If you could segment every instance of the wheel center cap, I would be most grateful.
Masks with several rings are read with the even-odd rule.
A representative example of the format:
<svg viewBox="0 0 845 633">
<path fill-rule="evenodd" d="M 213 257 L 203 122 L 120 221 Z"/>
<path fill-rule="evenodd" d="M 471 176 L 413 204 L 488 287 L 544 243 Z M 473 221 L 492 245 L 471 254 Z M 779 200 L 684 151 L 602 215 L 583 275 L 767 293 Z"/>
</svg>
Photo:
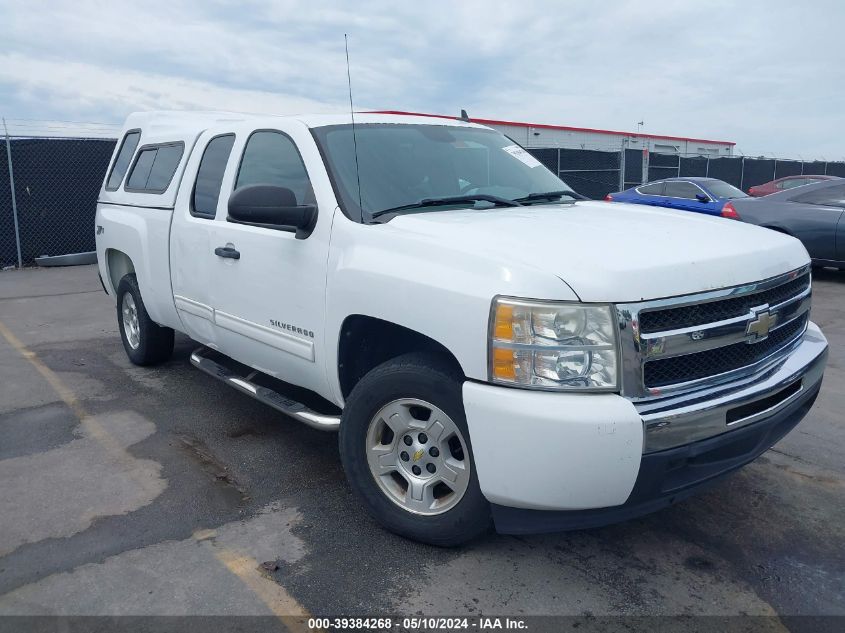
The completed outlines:
<svg viewBox="0 0 845 633">
<path fill-rule="evenodd" d="M 421 443 L 415 438 L 413 442 L 410 446 L 400 443 L 397 452 L 406 452 L 408 459 L 407 461 L 399 460 L 398 462 L 403 470 L 404 470 L 410 475 L 419 479 L 429 479 L 433 474 L 428 469 L 428 464 L 434 463 L 436 468 L 439 464 L 439 460 L 432 457 L 428 454 L 428 446 Z"/>
</svg>

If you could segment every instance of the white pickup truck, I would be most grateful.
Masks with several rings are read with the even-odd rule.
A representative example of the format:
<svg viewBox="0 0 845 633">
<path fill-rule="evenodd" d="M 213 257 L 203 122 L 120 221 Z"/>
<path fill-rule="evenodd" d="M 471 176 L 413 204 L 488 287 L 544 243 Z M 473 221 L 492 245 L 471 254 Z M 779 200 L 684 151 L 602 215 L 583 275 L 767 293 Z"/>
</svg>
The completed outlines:
<svg viewBox="0 0 845 633">
<path fill-rule="evenodd" d="M 597 526 L 663 508 L 756 458 L 792 429 L 807 413 L 819 391 L 827 355 L 827 339 L 810 319 L 811 263 L 800 241 L 766 229 L 702 215 L 583 199 L 525 150 L 497 131 L 462 120 L 382 115 L 267 117 L 219 113 L 135 113 L 128 118 L 100 194 L 96 216 L 97 253 L 103 286 L 116 302 L 120 334 L 131 362 L 147 366 L 169 358 L 177 330 L 200 344 L 190 361 L 216 378 L 315 428 L 339 431 L 339 454 L 352 488 L 371 514 L 389 530 L 442 546 L 464 542 L 494 526 L 507 534 Z"/>
</svg>

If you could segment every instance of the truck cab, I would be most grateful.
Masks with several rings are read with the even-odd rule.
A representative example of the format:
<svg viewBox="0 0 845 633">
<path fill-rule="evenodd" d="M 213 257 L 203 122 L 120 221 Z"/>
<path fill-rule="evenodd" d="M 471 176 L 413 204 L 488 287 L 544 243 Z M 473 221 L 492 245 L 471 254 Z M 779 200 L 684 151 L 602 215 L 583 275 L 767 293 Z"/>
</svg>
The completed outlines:
<svg viewBox="0 0 845 633">
<path fill-rule="evenodd" d="M 585 201 L 529 153 L 496 131 L 467 121 L 381 114 L 274 117 L 220 113 L 135 113 L 128 118 L 98 199 L 96 233 L 99 268 L 107 292 L 114 298 L 123 345 L 132 363 L 158 364 L 170 356 L 176 331 L 198 342 L 190 362 L 217 379 L 314 428 L 338 432 L 339 454 L 353 491 L 376 520 L 401 535 L 442 546 L 462 543 L 489 529 L 519 533 L 590 527 L 649 512 L 678 501 L 759 456 L 804 418 L 819 391 L 828 343 L 810 319 L 811 285 L 808 254 L 796 239 L 742 223 L 640 206 Z"/>
</svg>

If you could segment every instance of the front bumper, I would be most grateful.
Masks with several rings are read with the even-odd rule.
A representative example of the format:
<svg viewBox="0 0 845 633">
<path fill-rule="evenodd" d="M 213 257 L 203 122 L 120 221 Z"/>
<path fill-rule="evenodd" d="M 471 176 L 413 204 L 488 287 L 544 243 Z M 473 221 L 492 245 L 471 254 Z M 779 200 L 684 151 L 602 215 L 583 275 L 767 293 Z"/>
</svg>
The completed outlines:
<svg viewBox="0 0 845 633">
<path fill-rule="evenodd" d="M 669 409 L 658 408 L 645 413 L 623 397 L 609 394 L 554 394 L 465 382 L 464 401 L 480 488 L 491 504 L 498 531 L 508 533 L 530 533 L 590 527 L 618 521 L 659 509 L 684 498 L 756 458 L 790 431 L 808 412 L 818 393 L 827 356 L 827 340 L 812 322 L 800 344 L 785 360 L 753 382 L 725 394 Z"/>
</svg>

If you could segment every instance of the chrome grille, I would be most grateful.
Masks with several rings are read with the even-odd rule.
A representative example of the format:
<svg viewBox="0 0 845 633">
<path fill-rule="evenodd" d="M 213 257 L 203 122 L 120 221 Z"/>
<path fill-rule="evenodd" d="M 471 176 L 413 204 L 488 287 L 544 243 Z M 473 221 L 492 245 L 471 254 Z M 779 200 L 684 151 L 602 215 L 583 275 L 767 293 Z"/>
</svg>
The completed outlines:
<svg viewBox="0 0 845 633">
<path fill-rule="evenodd" d="M 647 388 L 652 388 L 681 383 L 721 374 L 757 363 L 783 347 L 804 331 L 807 321 L 806 314 L 772 331 L 766 339 L 758 343 L 750 344 L 743 342 L 695 353 L 647 362 L 644 365 L 644 383 Z"/>
<path fill-rule="evenodd" d="M 634 400 L 654 399 L 742 379 L 762 371 L 786 356 L 806 330 L 810 311 L 811 287 L 809 265 L 787 274 L 738 287 L 666 299 L 617 305 L 621 333 L 623 394 Z"/>
<path fill-rule="evenodd" d="M 753 308 L 764 304 L 776 305 L 806 290 L 810 283 L 810 275 L 807 273 L 793 280 L 770 289 L 745 295 L 679 307 L 641 312 L 640 318 L 640 333 L 650 333 L 709 323 L 747 314 Z"/>
</svg>

